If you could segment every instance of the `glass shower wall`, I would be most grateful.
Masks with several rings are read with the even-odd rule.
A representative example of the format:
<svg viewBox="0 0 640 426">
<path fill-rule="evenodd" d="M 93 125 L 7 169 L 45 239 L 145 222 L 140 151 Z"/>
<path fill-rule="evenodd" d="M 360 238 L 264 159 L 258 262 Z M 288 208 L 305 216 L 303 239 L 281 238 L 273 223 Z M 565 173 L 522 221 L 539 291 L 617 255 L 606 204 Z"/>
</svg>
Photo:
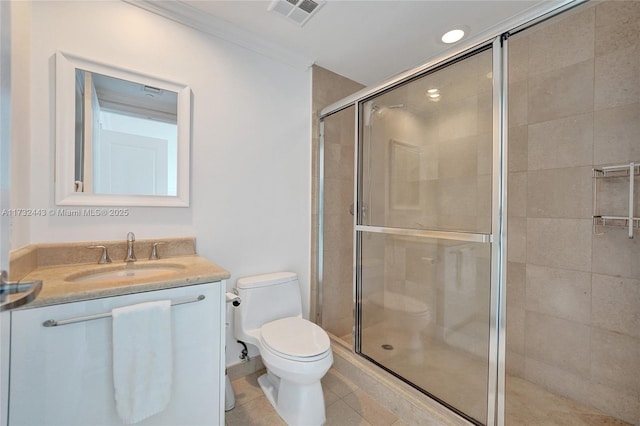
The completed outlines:
<svg viewBox="0 0 640 426">
<path fill-rule="evenodd" d="M 354 320 L 353 259 L 353 237 L 354 163 L 355 139 L 355 105 L 323 118 L 323 158 L 320 165 L 323 175 L 321 233 L 322 245 L 320 249 L 322 256 L 319 275 L 321 304 L 321 318 L 320 325 L 327 331 L 351 346 Z"/>
<path fill-rule="evenodd" d="M 487 422 L 490 317 L 492 197 L 493 111 L 492 49 L 484 49 L 360 103 L 358 177 L 357 268 L 357 320 L 356 351 L 473 421 L 482 424 Z"/>
</svg>

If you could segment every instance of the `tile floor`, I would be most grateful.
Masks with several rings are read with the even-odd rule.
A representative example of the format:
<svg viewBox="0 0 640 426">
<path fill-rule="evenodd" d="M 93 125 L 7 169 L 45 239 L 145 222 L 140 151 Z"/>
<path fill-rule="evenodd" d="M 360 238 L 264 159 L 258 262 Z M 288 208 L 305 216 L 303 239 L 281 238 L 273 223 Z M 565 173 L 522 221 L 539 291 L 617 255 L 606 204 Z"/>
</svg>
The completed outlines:
<svg viewBox="0 0 640 426">
<path fill-rule="evenodd" d="M 397 330 L 390 333 L 378 328 L 378 333 L 369 336 L 367 349 L 369 356 L 398 373 L 411 373 L 416 383 L 439 392 L 438 396 L 454 402 L 479 418 L 486 418 L 486 408 L 481 397 L 487 381 L 475 380 L 474 369 L 486 376 L 486 367 L 482 360 L 464 354 L 458 349 L 435 340 L 425 341 L 419 359 L 411 356 L 415 351 L 407 346 L 409 339 Z M 509 375 L 507 379 L 506 422 L 508 426 L 528 426 L 532 425 L 547 426 L 630 426 L 630 424 L 606 415 L 595 409 L 561 396 L 555 395 L 528 381 Z M 407 424 L 381 405 L 333 367 L 322 380 L 326 408 L 327 426 L 401 426 Z M 265 370 L 232 381 L 237 404 L 234 409 L 226 413 L 226 426 L 286 425 L 271 406 L 257 383 L 257 379 Z M 384 350 L 381 343 L 391 343 L 394 350 Z"/>
<path fill-rule="evenodd" d="M 510 378 L 508 385 L 512 388 L 512 397 L 507 402 L 507 424 L 511 426 L 528 426 L 532 425 L 545 426 L 621 426 L 629 424 L 605 415 L 568 399 L 549 393 L 522 379 Z M 325 426 L 403 426 L 407 424 L 377 402 L 338 372 L 332 368 L 323 379 L 323 388 L 325 397 L 327 421 Z M 232 382 L 236 399 L 236 407 L 226 413 L 226 426 L 286 426 L 265 397 L 257 382 L 257 377 L 265 371 L 260 371 L 237 379 Z"/>
<path fill-rule="evenodd" d="M 332 368 L 323 379 L 322 382 L 326 406 L 327 426 L 402 426 L 407 425 L 392 413 L 380 405 L 373 399 L 342 375 Z M 232 381 L 236 402 L 235 408 L 226 413 L 226 426 L 287 426 L 276 413 L 264 395 L 257 382 L 257 377 L 265 372 L 261 371 Z"/>
</svg>

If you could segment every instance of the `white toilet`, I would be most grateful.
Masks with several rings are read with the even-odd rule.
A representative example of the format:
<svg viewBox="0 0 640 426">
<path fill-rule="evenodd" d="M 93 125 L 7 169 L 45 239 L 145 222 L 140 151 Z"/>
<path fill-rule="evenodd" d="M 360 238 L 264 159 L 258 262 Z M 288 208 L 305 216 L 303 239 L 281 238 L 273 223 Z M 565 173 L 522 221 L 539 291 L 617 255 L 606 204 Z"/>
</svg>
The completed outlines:
<svg viewBox="0 0 640 426">
<path fill-rule="evenodd" d="M 324 330 L 315 324 L 302 318 L 301 298 L 297 274 L 290 272 L 279 272 L 238 279 L 236 285 L 237 292 L 242 301 L 239 307 L 234 310 L 234 324 L 235 334 L 238 340 L 257 346 L 268 372 L 257 379 L 267 398 L 278 413 L 288 425 L 303 425 L 312 426 L 324 424 L 326 418 L 323 393 L 320 381 L 330 368 L 333 360 L 329 337 Z"/>
</svg>

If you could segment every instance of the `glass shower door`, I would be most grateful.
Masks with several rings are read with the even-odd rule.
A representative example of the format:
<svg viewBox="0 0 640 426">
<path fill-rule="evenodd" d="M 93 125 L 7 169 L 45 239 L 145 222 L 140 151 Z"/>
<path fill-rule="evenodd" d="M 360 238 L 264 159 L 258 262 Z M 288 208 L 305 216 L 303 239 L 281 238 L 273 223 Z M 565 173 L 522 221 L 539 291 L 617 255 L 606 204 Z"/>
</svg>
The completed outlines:
<svg viewBox="0 0 640 426">
<path fill-rule="evenodd" d="M 491 374 L 489 348 L 491 324 L 492 217 L 493 135 L 493 50 L 490 46 L 360 103 L 357 175 L 356 270 L 356 351 L 475 423 L 486 425 Z"/>
<path fill-rule="evenodd" d="M 322 175 L 320 218 L 320 242 L 318 250 L 320 255 L 318 279 L 319 285 L 320 314 L 318 317 L 319 323 L 324 329 L 348 345 L 352 345 L 354 318 L 353 310 L 354 304 L 353 277 L 353 221 L 355 133 L 355 106 L 353 105 L 324 118 L 322 125 L 322 142 L 320 166 Z"/>
</svg>

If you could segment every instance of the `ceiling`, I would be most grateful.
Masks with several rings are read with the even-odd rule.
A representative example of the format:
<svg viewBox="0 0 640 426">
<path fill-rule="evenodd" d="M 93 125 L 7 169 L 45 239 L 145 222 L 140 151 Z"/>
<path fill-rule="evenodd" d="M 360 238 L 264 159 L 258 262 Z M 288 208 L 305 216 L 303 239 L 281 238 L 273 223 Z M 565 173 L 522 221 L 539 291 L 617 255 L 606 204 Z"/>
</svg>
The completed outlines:
<svg viewBox="0 0 640 426">
<path fill-rule="evenodd" d="M 493 27 L 499 26 L 528 10 L 550 2 L 539 0 L 466 1 L 396 0 L 328 0 L 302 27 L 274 12 L 268 11 L 270 0 L 185 0 L 145 1 L 123 0 L 243 46 L 264 55 L 301 67 L 316 64 L 365 85 L 371 85 L 406 70 L 420 65 L 451 48 L 440 41 L 442 33 L 454 28 L 464 28 L 467 34 L 463 41 L 480 35 Z"/>
<path fill-rule="evenodd" d="M 132 116 L 136 116 L 176 124 L 177 122 L 177 92 L 121 79 L 93 72 L 77 70 L 75 72 L 90 73 L 92 82 L 100 108 Z"/>
</svg>

